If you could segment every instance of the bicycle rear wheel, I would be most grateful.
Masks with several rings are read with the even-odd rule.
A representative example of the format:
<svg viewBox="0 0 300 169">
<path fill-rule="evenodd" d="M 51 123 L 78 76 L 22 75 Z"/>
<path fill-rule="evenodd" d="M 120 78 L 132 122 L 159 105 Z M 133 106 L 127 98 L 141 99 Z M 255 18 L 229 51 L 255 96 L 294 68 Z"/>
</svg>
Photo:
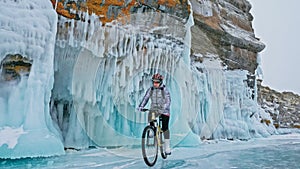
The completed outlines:
<svg viewBox="0 0 300 169">
<path fill-rule="evenodd" d="M 142 138 L 142 150 L 143 158 L 145 162 L 148 166 L 152 166 L 156 163 L 158 154 L 158 144 L 156 139 L 155 132 L 154 128 L 151 126 L 146 126 L 144 130 L 143 129 Z"/>
<path fill-rule="evenodd" d="M 164 160 L 165 159 L 167 158 L 167 156 L 164 151 L 165 151 L 164 148 L 164 142 L 163 133 L 159 133 L 160 144 L 160 148 L 161 156 Z"/>
</svg>

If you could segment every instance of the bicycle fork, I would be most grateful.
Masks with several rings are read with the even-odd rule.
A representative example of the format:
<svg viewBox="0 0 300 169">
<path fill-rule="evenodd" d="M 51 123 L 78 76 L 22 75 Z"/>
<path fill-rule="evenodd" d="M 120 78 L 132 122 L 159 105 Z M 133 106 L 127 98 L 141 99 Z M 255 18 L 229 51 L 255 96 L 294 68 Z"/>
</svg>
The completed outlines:
<svg viewBox="0 0 300 169">
<path fill-rule="evenodd" d="M 160 137 L 162 137 L 162 133 L 163 134 L 161 129 L 159 128 L 161 127 L 157 127 L 156 131 L 157 129 L 156 134 L 156 139 L 158 143 L 158 145 L 159 147 L 163 145 L 163 143 L 161 141 Z"/>
</svg>

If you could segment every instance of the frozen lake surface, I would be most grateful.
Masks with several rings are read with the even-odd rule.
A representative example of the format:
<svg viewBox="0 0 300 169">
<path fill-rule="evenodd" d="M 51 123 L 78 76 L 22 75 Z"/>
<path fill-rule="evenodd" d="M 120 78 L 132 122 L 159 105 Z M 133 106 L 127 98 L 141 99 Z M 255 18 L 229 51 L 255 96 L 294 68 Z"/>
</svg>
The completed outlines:
<svg viewBox="0 0 300 169">
<path fill-rule="evenodd" d="M 159 156 L 156 165 L 152 168 L 179 168 L 212 169 L 235 168 L 252 169 L 257 168 L 272 169 L 276 168 L 280 169 L 285 168 L 295 169 L 300 167 L 299 161 L 300 157 L 300 134 L 287 134 L 285 135 L 275 135 L 269 138 L 253 139 L 249 141 L 205 141 L 198 147 L 179 147 L 173 148 L 171 157 L 170 155 L 165 161 Z M 124 169 L 128 168 L 133 169 L 147 168 L 141 156 L 141 152 L 140 148 L 120 148 L 116 149 L 94 149 L 82 151 L 69 151 L 63 156 L 44 158 L 30 158 L 14 160 L 0 160 L 0 168 L 45 168 L 49 169 L 76 168 L 80 168 L 84 169 L 89 168 L 107 168 Z"/>
</svg>

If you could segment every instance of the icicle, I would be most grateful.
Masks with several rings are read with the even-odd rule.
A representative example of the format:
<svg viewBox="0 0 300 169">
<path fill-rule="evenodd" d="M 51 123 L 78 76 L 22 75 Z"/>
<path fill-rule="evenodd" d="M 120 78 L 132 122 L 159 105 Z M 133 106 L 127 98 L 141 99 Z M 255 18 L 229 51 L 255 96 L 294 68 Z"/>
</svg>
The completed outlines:
<svg viewBox="0 0 300 169">
<path fill-rule="evenodd" d="M 89 16 L 88 12 L 89 11 L 85 12 L 85 16 L 84 19 L 85 19 L 84 23 L 84 27 L 82 39 L 81 45 L 84 46 L 86 45 L 86 37 L 89 32 L 88 31 L 88 24 L 90 19 Z"/>
<path fill-rule="evenodd" d="M 75 30 L 74 25 L 74 19 L 71 19 L 71 25 L 68 30 L 70 31 L 68 31 L 69 33 L 69 43 L 67 43 L 71 46 L 74 46 L 74 28 Z"/>
<path fill-rule="evenodd" d="M 55 12 L 57 10 L 58 0 L 55 0 Z"/>
</svg>

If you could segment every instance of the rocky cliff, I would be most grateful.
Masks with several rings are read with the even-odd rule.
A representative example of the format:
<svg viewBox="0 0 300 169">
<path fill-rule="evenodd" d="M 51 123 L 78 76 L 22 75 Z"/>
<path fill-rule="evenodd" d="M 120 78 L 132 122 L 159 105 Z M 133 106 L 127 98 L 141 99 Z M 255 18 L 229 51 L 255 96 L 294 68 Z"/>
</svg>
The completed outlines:
<svg viewBox="0 0 300 169">
<path fill-rule="evenodd" d="M 261 51 L 265 48 L 265 45 L 256 38 L 252 26 L 253 17 L 250 12 L 251 4 L 246 0 L 191 0 L 190 2 L 185 0 L 151 0 L 147 1 L 133 0 L 121 1 L 117 0 L 103 1 L 93 0 L 83 1 L 79 0 L 75 2 L 74 1 L 60 0 L 56 1 L 52 0 L 53 6 L 60 15 L 72 19 L 85 21 L 85 18 L 83 12 L 93 13 L 99 16 L 99 18 L 104 25 L 107 23 L 119 18 L 124 18 L 138 12 L 156 12 L 165 13 L 180 18 L 183 22 L 187 22 L 192 7 L 193 11 L 194 25 L 192 28 L 192 37 L 191 56 L 192 58 L 195 54 L 204 56 L 208 54 L 214 54 L 218 55 L 225 65 L 230 69 L 238 69 L 246 70 L 250 71 L 248 83 L 250 87 L 254 88 L 255 72 L 257 65 L 257 53 Z M 72 23 L 66 23 L 66 25 L 70 25 Z"/>
<path fill-rule="evenodd" d="M 209 53 L 218 55 L 229 69 L 240 69 L 247 70 L 253 74 L 249 76 L 250 84 L 253 87 L 254 74 L 257 67 L 256 57 L 257 53 L 264 49 L 265 45 L 263 44 L 255 37 L 251 23 L 253 19 L 252 15 L 249 13 L 251 6 L 247 0 L 221 0 L 217 1 L 213 0 L 191 0 L 191 4 L 186 0 L 151 0 L 147 1 L 133 0 L 123 0 L 125 1 L 113 0 L 106 1 L 98 0 L 80 0 L 76 1 L 62 0 L 50 0 L 60 17 L 64 17 L 84 22 L 86 17 L 84 11 L 90 15 L 94 14 L 98 15 L 99 19 L 104 24 L 123 17 L 124 18 L 138 12 L 157 12 L 169 14 L 179 18 L 184 22 L 186 22 L 191 12 L 191 5 L 193 10 L 194 24 L 192 28 L 192 38 L 191 57 L 196 54 L 201 54 L 204 56 Z M 71 25 L 71 20 L 67 20 L 64 25 L 58 27 L 58 33 L 68 34 L 66 28 Z"/>
<path fill-rule="evenodd" d="M 259 103 L 265 111 L 270 113 L 274 122 L 274 125 L 278 128 L 300 128 L 300 96 L 291 92 L 278 92 L 265 86 L 262 86 L 259 82 L 258 85 L 258 101 Z"/>
</svg>

